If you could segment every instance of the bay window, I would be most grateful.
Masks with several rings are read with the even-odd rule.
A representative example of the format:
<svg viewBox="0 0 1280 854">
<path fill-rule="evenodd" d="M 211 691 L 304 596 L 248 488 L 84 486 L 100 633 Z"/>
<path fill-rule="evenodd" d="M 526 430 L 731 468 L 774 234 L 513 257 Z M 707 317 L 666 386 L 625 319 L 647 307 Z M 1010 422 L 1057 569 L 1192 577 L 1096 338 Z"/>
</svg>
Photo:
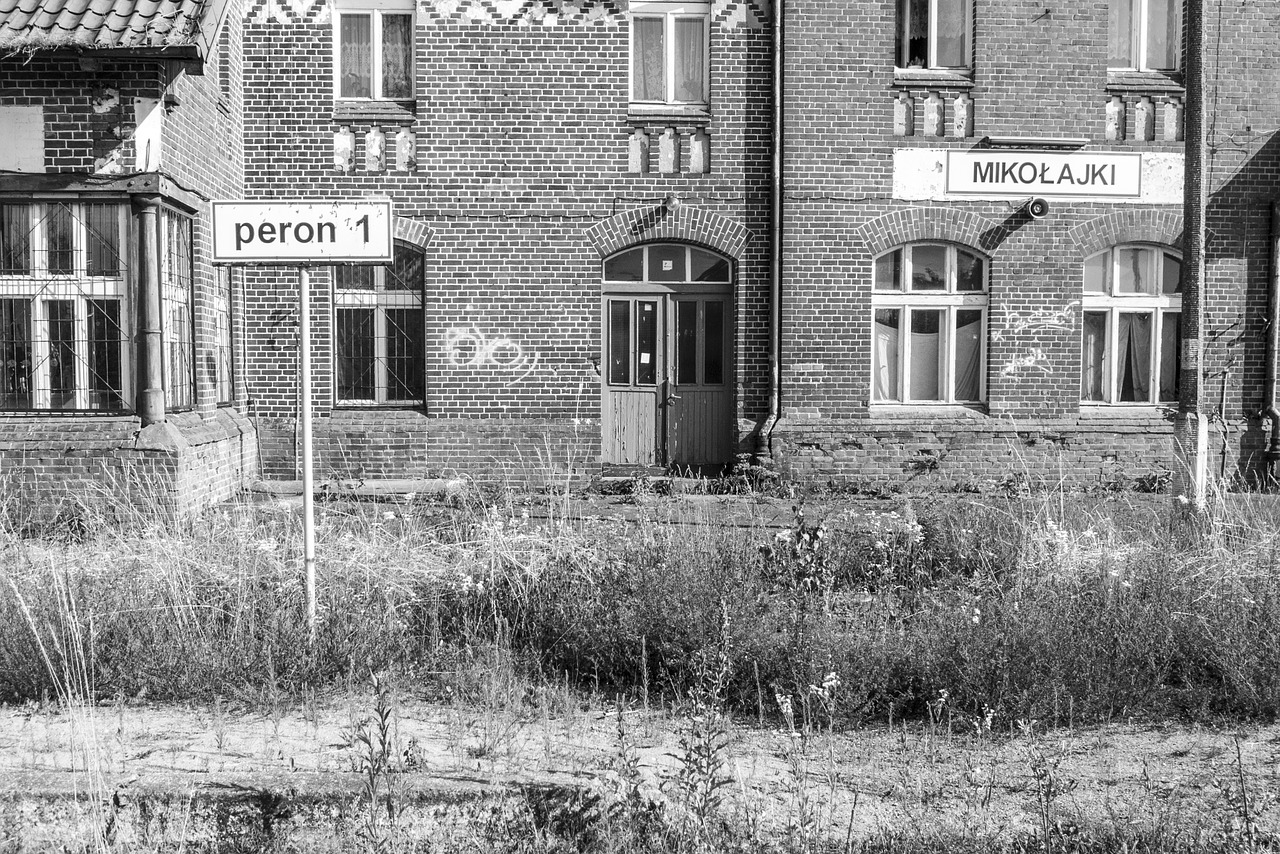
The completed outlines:
<svg viewBox="0 0 1280 854">
<path fill-rule="evenodd" d="M 877 258 L 874 263 L 872 348 L 873 352 L 872 403 L 974 403 L 985 398 L 987 282 L 986 262 L 981 257 L 953 244 L 917 243 L 897 248 Z"/>
<path fill-rule="evenodd" d="M 425 395 L 425 361 L 423 307 L 425 260 L 421 252 L 396 244 L 393 264 L 382 266 L 347 266 L 334 268 L 335 398 L 339 404 L 365 405 L 422 403 Z"/>
<path fill-rule="evenodd" d="M 1181 0 L 1109 0 L 1109 24 L 1108 67 L 1114 69 L 1151 70 L 1177 70 L 1181 63 L 1183 5 Z"/>
<path fill-rule="evenodd" d="M 897 36 L 895 62 L 898 68 L 956 70 L 965 70 L 971 67 L 973 9 L 972 0 L 898 0 Z"/>
<path fill-rule="evenodd" d="M 708 99 L 710 3 L 695 3 L 632 2 L 631 7 L 631 102 L 636 105 L 706 105 Z"/>
<path fill-rule="evenodd" d="M 1120 245 L 1093 256 L 1085 262 L 1082 336 L 1081 401 L 1091 404 L 1153 404 L 1177 401 L 1180 370 L 1181 259 L 1170 250 L 1149 245 Z"/>
<path fill-rule="evenodd" d="M 335 92 L 339 98 L 408 100 L 414 98 L 414 27 L 413 4 L 386 0 L 340 0 L 333 14 L 335 82 Z"/>
</svg>

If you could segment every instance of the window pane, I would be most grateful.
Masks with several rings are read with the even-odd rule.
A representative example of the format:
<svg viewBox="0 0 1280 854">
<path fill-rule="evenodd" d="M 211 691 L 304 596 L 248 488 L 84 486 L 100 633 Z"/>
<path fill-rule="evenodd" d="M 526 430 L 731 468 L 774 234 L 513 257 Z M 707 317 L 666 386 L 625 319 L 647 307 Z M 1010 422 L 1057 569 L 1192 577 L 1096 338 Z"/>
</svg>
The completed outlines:
<svg viewBox="0 0 1280 854">
<path fill-rule="evenodd" d="M 637 301 L 637 318 L 636 322 L 637 356 L 636 383 L 651 385 L 656 383 L 657 371 L 656 356 L 658 321 L 657 303 L 649 301 Z"/>
<path fill-rule="evenodd" d="M 1109 401 L 1109 389 L 1108 372 L 1106 367 L 1107 319 L 1107 312 L 1085 312 L 1083 318 L 1081 391 L 1081 399 L 1088 401 Z"/>
<path fill-rule="evenodd" d="M 372 308 L 340 308 L 336 314 L 337 328 L 336 340 L 337 360 L 337 393 L 340 400 L 375 400 L 375 314 Z"/>
<path fill-rule="evenodd" d="M 644 249 L 640 248 L 625 252 L 606 261 L 604 267 L 604 279 L 608 281 L 643 281 L 643 267 Z"/>
<path fill-rule="evenodd" d="M 1115 293 L 1120 294 L 1155 294 L 1154 262 L 1156 253 L 1150 248 L 1134 247 L 1123 247 L 1115 250 L 1116 263 L 1115 268 Z"/>
<path fill-rule="evenodd" d="M 940 364 L 942 311 L 913 310 L 910 315 L 910 365 L 909 398 L 913 400 L 941 400 Z"/>
<path fill-rule="evenodd" d="M 706 282 L 730 282 L 730 267 L 728 261 L 714 254 L 695 248 L 690 248 L 691 281 Z"/>
<path fill-rule="evenodd" d="M 900 401 L 899 378 L 900 309 L 881 309 L 875 311 L 874 334 L 874 345 L 873 399 L 879 401 Z"/>
<path fill-rule="evenodd" d="M 1123 313 L 1118 315 L 1117 352 L 1120 371 L 1118 378 L 1118 399 L 1123 402 L 1149 402 L 1151 398 L 1151 368 L 1152 314 Z"/>
<path fill-rule="evenodd" d="M 52 408 L 75 408 L 76 374 L 74 333 L 75 325 L 74 302 L 69 300 L 55 300 L 46 303 L 48 317 L 47 328 L 49 359 L 50 404 Z"/>
<path fill-rule="evenodd" d="M 89 276 L 119 276 L 121 271 L 120 252 L 120 233 L 119 206 L 112 204 L 90 204 L 85 206 L 87 231 L 87 267 Z"/>
<path fill-rule="evenodd" d="M 163 346 L 166 353 L 166 404 L 175 408 L 191 407 L 194 397 L 194 376 L 192 334 L 192 288 L 193 282 L 192 249 L 192 222 L 190 218 L 172 211 L 165 211 L 163 215 L 167 250 L 164 257 L 163 278 L 161 285 Z"/>
<path fill-rule="evenodd" d="M 401 14 L 383 14 L 381 18 L 382 32 L 382 88 L 381 97 L 392 99 L 407 99 L 413 97 L 413 19 L 411 15 Z"/>
<path fill-rule="evenodd" d="M 116 299 L 104 300 L 91 300 L 87 302 L 89 336 L 88 349 L 89 391 L 88 408 L 116 410 L 124 408 L 121 363 L 122 335 L 120 325 L 120 301 Z"/>
<path fill-rule="evenodd" d="M 371 15 L 343 13 L 340 18 L 340 97 L 372 97 Z"/>
<path fill-rule="evenodd" d="M 671 244 L 657 244 L 649 247 L 649 281 L 676 281 L 681 282 L 688 281 L 686 267 L 686 250 L 683 245 Z"/>
<path fill-rule="evenodd" d="M 910 67 L 926 67 L 928 63 L 929 46 L 928 42 L 929 24 L 928 12 L 929 0 L 902 0 L 900 7 L 900 16 L 899 25 L 906 47 L 905 66 Z"/>
<path fill-rule="evenodd" d="M 666 101 L 663 19 L 634 17 L 632 21 L 633 43 L 633 99 L 643 101 Z"/>
<path fill-rule="evenodd" d="M 982 310 L 956 310 L 955 349 L 955 378 L 954 399 L 958 401 L 975 401 L 980 399 L 982 348 Z"/>
<path fill-rule="evenodd" d="M 1163 271 L 1162 292 L 1166 294 L 1177 294 L 1182 292 L 1182 262 L 1175 257 L 1166 253 L 1163 257 Z"/>
<path fill-rule="evenodd" d="M 984 290 L 984 264 L 981 258 L 961 250 L 957 250 L 956 290 L 963 292 L 979 292 Z"/>
<path fill-rule="evenodd" d="M 340 266 L 334 268 L 335 274 L 335 287 L 340 290 L 374 290 L 375 270 L 370 266 Z"/>
<path fill-rule="evenodd" d="M 423 288 L 425 265 L 425 254 L 396 245 L 393 263 L 386 271 L 384 278 L 384 289 L 390 291 L 410 291 L 421 292 Z"/>
<path fill-rule="evenodd" d="M 676 330 L 676 382 L 681 385 L 697 383 L 697 313 L 698 303 L 694 301 L 678 301 L 677 305 Z"/>
<path fill-rule="evenodd" d="M 74 220 L 69 205 L 55 203 L 47 206 L 45 221 L 47 252 L 47 263 L 49 272 L 55 274 L 74 274 L 74 245 L 73 234 Z"/>
<path fill-rule="evenodd" d="M 967 67 L 968 61 L 967 31 L 968 27 L 968 0 L 936 0 L 937 20 L 935 30 L 937 38 L 936 61 L 940 67 Z"/>
<path fill-rule="evenodd" d="M 0 274 L 15 275 L 29 275 L 31 265 L 29 246 L 31 228 L 30 221 L 30 208 L 23 204 L 0 205 Z"/>
<path fill-rule="evenodd" d="M 630 303 L 626 301 L 609 301 L 609 340 L 607 350 L 609 355 L 608 380 L 609 384 L 630 385 Z"/>
<path fill-rule="evenodd" d="M 677 19 L 674 23 L 675 61 L 675 100 L 683 102 L 700 102 L 704 100 L 704 20 L 698 19 Z"/>
<path fill-rule="evenodd" d="M 1181 367 L 1180 361 L 1181 353 L 1181 334 L 1180 313 L 1175 311 L 1162 313 L 1159 402 L 1178 401 Z"/>
<path fill-rule="evenodd" d="M 1132 40 L 1133 36 L 1133 0 L 1110 0 L 1108 50 L 1108 68 L 1133 68 Z"/>
<path fill-rule="evenodd" d="M 1109 251 L 1094 256 L 1086 260 L 1084 270 L 1084 291 L 1088 293 L 1107 293 L 1107 277 L 1111 256 Z"/>
<path fill-rule="evenodd" d="M 32 386 L 30 301 L 23 299 L 0 299 L 0 409 L 26 409 L 32 407 L 31 390 Z"/>
<path fill-rule="evenodd" d="M 1145 59 L 1145 67 L 1153 69 L 1173 69 L 1178 67 L 1181 42 L 1181 3 L 1177 0 L 1147 0 L 1148 17 L 1147 22 L 1147 39 Z"/>
<path fill-rule="evenodd" d="M 912 265 L 911 286 L 912 291 L 937 291 L 946 289 L 946 263 L 947 247 L 939 245 L 918 245 L 910 248 Z"/>
<path fill-rule="evenodd" d="M 721 384 L 724 380 L 724 345 L 725 303 L 720 301 L 707 301 L 704 308 L 704 384 L 710 385 Z"/>
<path fill-rule="evenodd" d="M 425 382 L 423 335 L 423 320 L 421 308 L 387 309 L 385 313 L 386 332 L 387 374 L 386 401 L 413 402 L 424 400 Z"/>
<path fill-rule="evenodd" d="M 900 290 L 902 277 L 902 250 L 895 250 L 876 259 L 874 274 L 874 289 L 879 290 Z"/>
<path fill-rule="evenodd" d="M 228 267 L 218 267 L 213 281 L 215 288 L 212 301 L 214 314 L 214 349 L 215 353 L 214 372 L 216 397 L 218 403 L 228 403 L 234 399 L 234 365 L 232 335 L 232 297 L 233 269 Z"/>
</svg>

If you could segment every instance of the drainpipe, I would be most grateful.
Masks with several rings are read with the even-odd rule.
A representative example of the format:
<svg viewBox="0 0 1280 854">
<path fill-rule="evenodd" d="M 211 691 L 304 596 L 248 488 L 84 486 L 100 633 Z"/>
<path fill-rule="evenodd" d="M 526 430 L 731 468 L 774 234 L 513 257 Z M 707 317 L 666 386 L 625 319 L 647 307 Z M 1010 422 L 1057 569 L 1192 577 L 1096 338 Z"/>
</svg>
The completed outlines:
<svg viewBox="0 0 1280 854">
<path fill-rule="evenodd" d="M 163 362 L 161 320 L 161 301 L 159 277 L 159 205 L 157 197 L 143 196 L 135 200 L 138 216 L 138 335 L 137 393 L 136 409 L 143 427 L 166 421 L 163 379 Z"/>
<path fill-rule="evenodd" d="M 1271 273 L 1268 290 L 1269 322 L 1266 357 L 1266 394 L 1263 415 L 1270 423 L 1270 440 L 1266 455 L 1266 480 L 1274 480 L 1276 476 L 1276 465 L 1280 457 L 1280 379 L 1277 375 L 1277 359 L 1280 355 L 1280 202 L 1273 202 L 1271 208 Z"/>
<path fill-rule="evenodd" d="M 773 52 L 772 85 L 773 108 L 772 127 L 770 270 L 769 325 L 769 408 L 768 417 L 762 430 L 765 445 L 772 459 L 773 453 L 773 431 L 779 420 L 781 411 L 780 394 L 780 360 L 782 321 L 781 309 L 782 283 L 783 143 L 783 0 L 773 0 L 772 48 Z"/>
</svg>

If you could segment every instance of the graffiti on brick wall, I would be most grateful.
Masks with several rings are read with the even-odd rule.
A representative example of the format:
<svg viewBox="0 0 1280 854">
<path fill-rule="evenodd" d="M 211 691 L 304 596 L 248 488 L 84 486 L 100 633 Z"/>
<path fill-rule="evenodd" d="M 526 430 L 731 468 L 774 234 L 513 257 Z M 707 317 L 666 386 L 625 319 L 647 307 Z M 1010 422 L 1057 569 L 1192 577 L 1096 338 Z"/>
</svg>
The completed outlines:
<svg viewBox="0 0 1280 854">
<path fill-rule="evenodd" d="M 1072 301 L 1057 309 L 1042 309 L 1026 312 L 1012 312 L 1001 326 L 993 329 L 990 334 L 991 341 L 1001 341 L 1004 337 L 1046 331 L 1069 331 L 1074 328 L 1077 309 L 1081 305 L 1080 301 Z M 1035 370 L 1048 374 L 1050 369 L 1045 351 L 1039 347 L 1028 347 L 1015 356 L 1000 370 L 1003 376 L 1012 376 L 1024 370 Z"/>
<path fill-rule="evenodd" d="M 445 334 L 445 357 L 449 364 L 456 368 L 489 368 L 507 372 L 514 375 L 505 385 L 512 385 L 521 381 L 536 369 L 538 362 L 538 353 L 533 350 L 527 350 L 518 343 L 508 338 L 486 336 L 478 328 L 474 327 L 454 327 Z"/>
</svg>

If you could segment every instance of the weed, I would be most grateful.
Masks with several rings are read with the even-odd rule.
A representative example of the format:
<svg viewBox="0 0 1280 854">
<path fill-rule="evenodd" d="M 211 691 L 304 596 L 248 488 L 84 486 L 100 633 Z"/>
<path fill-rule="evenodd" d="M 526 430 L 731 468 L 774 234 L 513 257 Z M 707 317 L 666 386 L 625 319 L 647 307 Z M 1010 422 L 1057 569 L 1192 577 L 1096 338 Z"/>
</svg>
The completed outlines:
<svg viewBox="0 0 1280 854">
<path fill-rule="evenodd" d="M 392 720 L 394 704 L 390 688 L 385 680 L 373 673 L 374 705 L 372 715 L 361 720 L 349 736 L 356 766 L 362 776 L 361 798 L 364 806 L 356 836 L 367 850 L 382 854 L 397 850 L 398 776 L 402 772 L 400 753 L 395 745 Z"/>
</svg>

